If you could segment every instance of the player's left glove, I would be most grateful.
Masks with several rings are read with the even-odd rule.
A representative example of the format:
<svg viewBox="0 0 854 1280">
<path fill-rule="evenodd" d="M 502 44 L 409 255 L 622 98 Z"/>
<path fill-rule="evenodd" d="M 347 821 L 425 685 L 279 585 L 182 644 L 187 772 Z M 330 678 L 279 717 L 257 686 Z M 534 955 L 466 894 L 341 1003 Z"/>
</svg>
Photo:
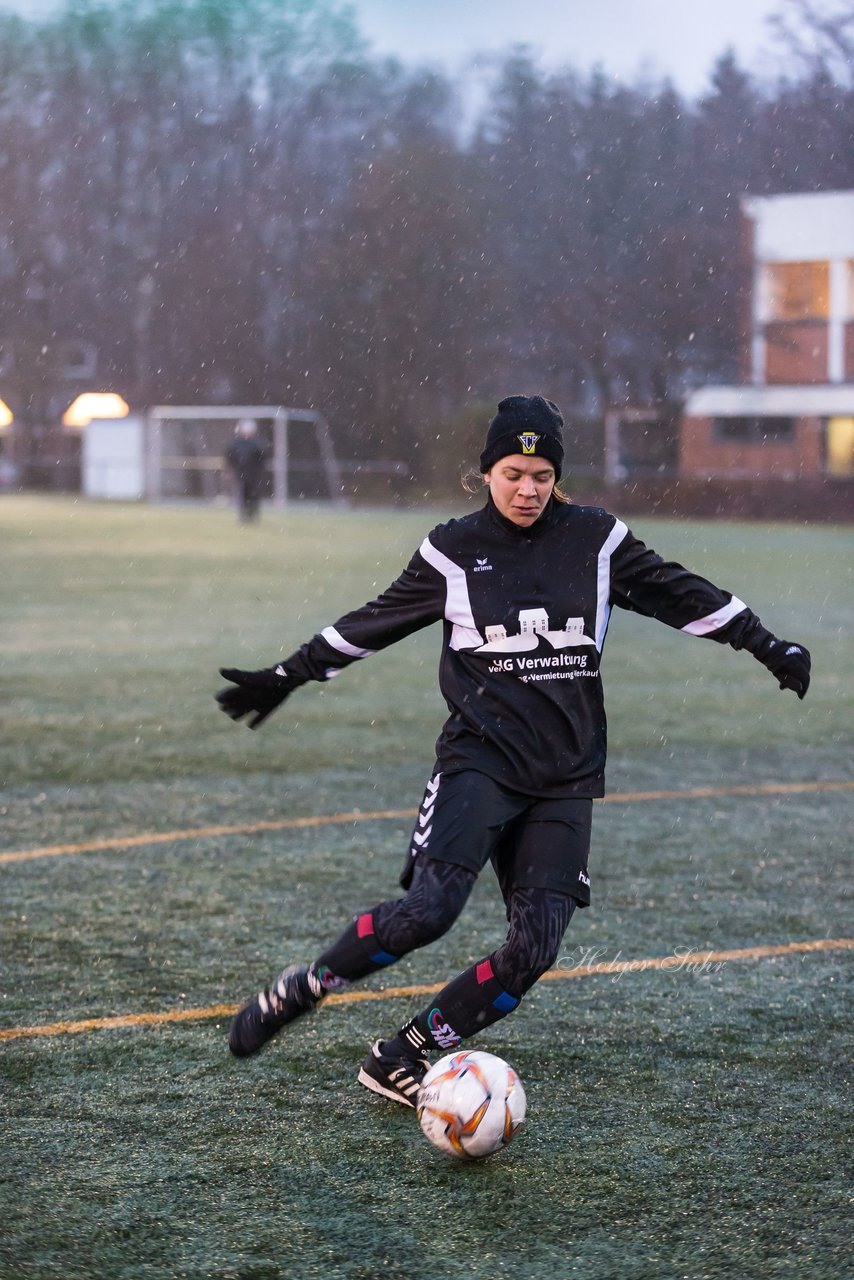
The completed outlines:
<svg viewBox="0 0 854 1280">
<path fill-rule="evenodd" d="M 275 667 L 251 672 L 234 669 L 220 669 L 219 675 L 233 683 L 216 694 L 216 699 L 223 711 L 235 722 L 248 715 L 254 716 L 248 723 L 251 730 L 259 727 L 268 716 L 281 705 L 294 689 L 304 683 L 281 663 Z"/>
<path fill-rule="evenodd" d="M 758 649 L 754 650 L 754 656 L 779 680 L 779 688 L 792 690 L 797 693 L 799 699 L 803 699 L 809 687 L 811 662 L 810 653 L 804 646 L 769 635 Z"/>
</svg>

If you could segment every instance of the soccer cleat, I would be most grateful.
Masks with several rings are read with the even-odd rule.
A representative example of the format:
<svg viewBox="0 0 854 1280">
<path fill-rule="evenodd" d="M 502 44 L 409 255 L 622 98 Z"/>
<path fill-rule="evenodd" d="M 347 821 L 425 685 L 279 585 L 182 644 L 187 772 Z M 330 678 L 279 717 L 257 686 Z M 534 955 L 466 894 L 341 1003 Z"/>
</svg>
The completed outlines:
<svg viewBox="0 0 854 1280">
<path fill-rule="evenodd" d="M 307 966 L 294 966 L 285 970 L 271 987 L 264 990 L 240 1010 L 232 1021 L 229 1036 L 229 1047 L 233 1055 L 240 1057 L 249 1056 L 257 1052 L 285 1025 L 300 1015 L 313 1009 L 326 994 L 315 976 Z"/>
<path fill-rule="evenodd" d="M 421 1083 L 431 1064 L 425 1056 L 386 1055 L 383 1051 L 384 1042 L 377 1040 L 363 1062 L 357 1079 L 369 1089 L 391 1100 L 414 1108 Z"/>
</svg>

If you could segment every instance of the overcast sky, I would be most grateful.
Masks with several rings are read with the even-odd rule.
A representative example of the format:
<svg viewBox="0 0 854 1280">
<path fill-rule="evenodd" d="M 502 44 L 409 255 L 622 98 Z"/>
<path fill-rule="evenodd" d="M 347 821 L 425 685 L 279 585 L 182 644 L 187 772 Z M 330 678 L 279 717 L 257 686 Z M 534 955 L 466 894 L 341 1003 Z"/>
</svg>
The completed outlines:
<svg viewBox="0 0 854 1280">
<path fill-rule="evenodd" d="M 350 0 L 363 32 L 377 53 L 396 55 L 408 62 L 434 61 L 457 76 L 464 75 L 466 63 L 477 51 L 493 52 L 521 43 L 529 44 L 545 66 L 570 64 L 585 72 L 598 64 L 614 78 L 632 81 L 642 69 L 656 80 L 668 75 L 682 92 L 692 97 L 705 90 L 714 61 L 730 45 L 748 70 L 773 76 L 782 67 L 780 51 L 771 40 L 766 18 L 786 5 L 784 0 Z M 57 7 L 57 0 L 0 0 L 0 8 L 38 16 Z"/>
<path fill-rule="evenodd" d="M 496 51 L 521 42 L 532 46 L 546 65 L 573 65 L 584 71 L 598 64 L 615 77 L 632 80 L 642 68 L 658 79 L 667 74 L 682 91 L 692 96 L 707 87 L 710 69 L 721 52 L 731 45 L 749 70 L 768 71 L 772 45 L 766 19 L 781 8 L 780 0 L 351 0 L 363 30 L 378 52 L 394 53 L 408 60 L 436 60 L 458 74 L 474 51 Z"/>
</svg>

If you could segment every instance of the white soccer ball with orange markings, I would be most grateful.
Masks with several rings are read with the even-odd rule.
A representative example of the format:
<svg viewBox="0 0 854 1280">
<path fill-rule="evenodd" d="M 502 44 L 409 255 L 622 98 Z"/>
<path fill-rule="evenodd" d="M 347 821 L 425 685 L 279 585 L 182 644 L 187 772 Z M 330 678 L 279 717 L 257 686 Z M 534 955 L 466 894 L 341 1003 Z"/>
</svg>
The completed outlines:
<svg viewBox="0 0 854 1280">
<path fill-rule="evenodd" d="M 521 1081 L 511 1066 L 499 1057 L 483 1051 L 458 1051 L 437 1061 L 425 1076 L 417 1097 L 416 1110 L 422 1130 L 431 1143 L 444 1152 L 460 1158 L 477 1158 L 492 1154 L 506 1147 L 523 1126 L 526 1112 L 526 1097 Z"/>
</svg>

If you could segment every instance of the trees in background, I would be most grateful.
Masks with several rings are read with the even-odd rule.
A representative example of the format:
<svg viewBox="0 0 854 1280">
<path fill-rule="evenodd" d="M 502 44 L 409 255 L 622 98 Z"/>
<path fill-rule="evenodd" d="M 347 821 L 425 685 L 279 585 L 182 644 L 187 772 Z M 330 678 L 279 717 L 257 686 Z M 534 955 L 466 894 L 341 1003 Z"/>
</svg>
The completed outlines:
<svg viewBox="0 0 854 1280">
<path fill-rule="evenodd" d="M 462 408 L 512 391 L 542 389 L 580 413 L 597 414 L 616 403 L 676 406 L 688 387 L 706 379 L 734 377 L 747 282 L 738 207 L 744 195 L 854 186 L 854 83 L 848 75 L 851 23 L 804 0 L 784 0 L 777 25 L 792 55 L 790 76 L 768 86 L 748 77 L 731 54 L 719 59 L 704 97 L 688 103 L 668 84 L 617 85 L 598 73 L 546 72 L 522 51 L 508 53 L 470 127 L 457 126 L 465 104 L 445 77 L 370 57 L 346 8 L 332 0 L 132 0 L 109 5 L 73 0 L 59 16 L 37 25 L 0 16 L 0 341 L 16 362 L 0 359 L 0 385 L 48 377 L 52 349 L 74 338 L 97 353 L 97 380 L 141 405 L 163 401 L 278 402 L 323 408 L 333 426 L 342 457 L 404 457 L 417 477 L 469 447 L 455 429 Z M 31 395 L 23 410 L 54 413 L 57 406 Z"/>
</svg>

